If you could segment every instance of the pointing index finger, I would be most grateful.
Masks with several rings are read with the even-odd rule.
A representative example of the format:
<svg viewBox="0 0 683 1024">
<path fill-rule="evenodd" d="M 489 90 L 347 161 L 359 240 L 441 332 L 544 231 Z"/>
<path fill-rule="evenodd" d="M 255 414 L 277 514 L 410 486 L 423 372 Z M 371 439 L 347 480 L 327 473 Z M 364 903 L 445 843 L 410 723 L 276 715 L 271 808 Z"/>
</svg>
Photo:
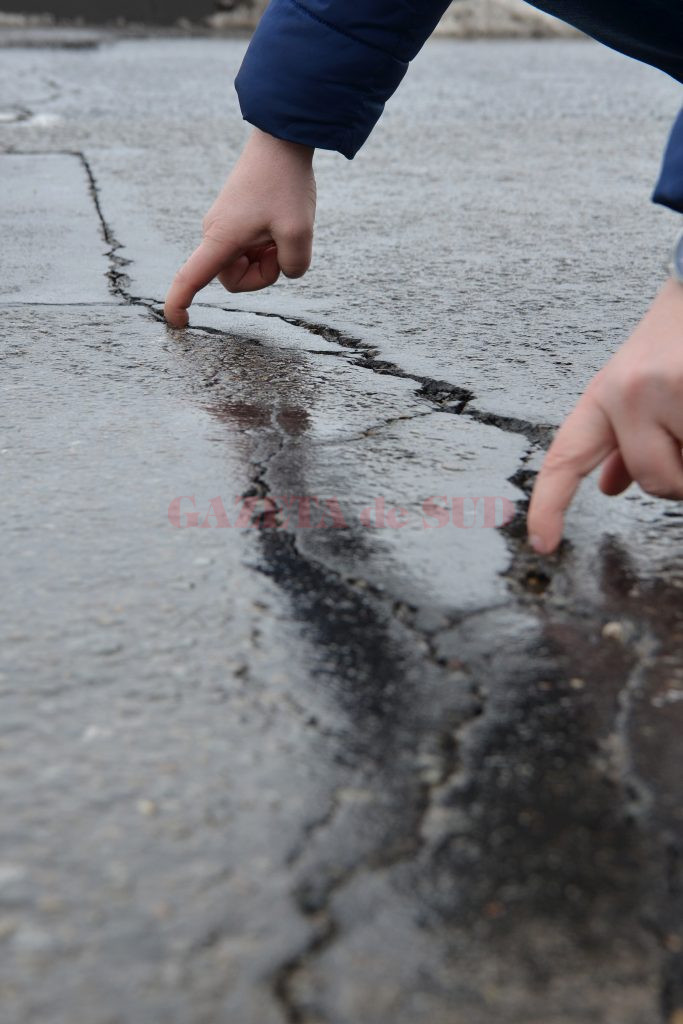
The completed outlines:
<svg viewBox="0 0 683 1024">
<path fill-rule="evenodd" d="M 164 314 L 168 323 L 175 327 L 185 327 L 189 321 L 187 312 L 196 294 L 216 277 L 224 267 L 240 255 L 240 249 L 235 245 L 226 245 L 206 237 L 176 275 L 171 286 L 165 303 Z"/>
<path fill-rule="evenodd" d="M 564 514 L 571 502 L 581 481 L 617 447 L 617 440 L 608 418 L 597 404 L 584 398 L 563 423 L 548 451 L 535 483 L 528 514 L 527 525 L 530 543 L 538 553 L 547 554 L 557 549 L 562 536 Z"/>
</svg>

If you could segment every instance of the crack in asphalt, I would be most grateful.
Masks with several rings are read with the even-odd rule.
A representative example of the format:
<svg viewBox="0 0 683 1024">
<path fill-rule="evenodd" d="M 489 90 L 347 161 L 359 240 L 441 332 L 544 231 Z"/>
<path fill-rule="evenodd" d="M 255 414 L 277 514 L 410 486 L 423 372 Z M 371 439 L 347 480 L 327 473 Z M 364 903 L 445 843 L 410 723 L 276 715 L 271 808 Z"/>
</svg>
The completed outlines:
<svg viewBox="0 0 683 1024">
<path fill-rule="evenodd" d="M 360 856 L 348 867 L 335 873 L 312 895 L 303 884 L 295 885 L 292 895 L 298 911 L 311 927 L 310 939 L 280 965 L 271 978 L 271 991 L 288 1024 L 305 1024 L 308 1017 L 296 994 L 296 977 L 335 943 L 342 933 L 332 908 L 335 897 L 363 874 L 389 871 L 399 864 L 415 860 L 427 843 L 424 825 L 441 789 L 465 767 L 459 761 L 458 742 L 481 715 L 484 704 L 476 704 L 454 734 L 449 730 L 430 735 L 448 755 L 439 778 L 434 782 L 419 781 L 408 813 L 397 817 L 389 853 L 382 846 Z M 346 578 L 320 561 L 301 551 L 296 533 L 263 529 L 261 534 L 268 573 L 292 598 L 295 605 L 303 599 L 307 607 L 298 614 L 299 620 L 309 622 L 319 595 L 334 592 L 333 603 L 337 609 L 345 599 L 356 609 L 352 615 L 353 624 L 345 635 L 346 645 L 359 655 L 363 671 L 375 686 L 377 680 L 400 678 L 401 664 L 388 664 L 378 671 L 376 658 L 392 660 L 383 629 L 378 630 L 377 608 L 421 640 L 425 638 L 411 621 L 419 609 L 403 602 L 390 601 L 368 582 Z M 286 868 L 293 874 L 316 837 L 334 828 L 341 808 L 339 787 L 331 794 L 328 806 L 320 817 L 306 825 L 298 842 L 286 860 Z M 250 485 L 244 495 L 272 501 L 268 480 L 268 468 L 291 440 L 279 429 L 279 440 L 267 457 L 253 463 Z M 318 646 L 320 650 L 340 650 L 325 633 L 333 624 L 318 621 L 323 633 Z M 446 680 L 448 670 L 437 658 L 431 643 L 426 641 L 427 655 Z M 333 669 L 342 679 L 349 671 L 343 661 Z"/>
<path fill-rule="evenodd" d="M 371 682 L 400 677 L 401 666 L 392 662 L 382 621 L 386 616 L 423 641 L 429 661 L 446 677 L 447 669 L 438 659 L 431 635 L 414 627 L 418 609 L 404 602 L 391 602 L 366 580 L 348 579 L 301 551 L 295 533 L 261 530 L 267 572 L 289 593 L 295 604 L 308 604 L 307 614 L 298 616 L 306 622 L 319 595 L 334 592 L 334 605 L 349 605 L 353 627 L 345 636 L 345 649 Z M 473 727 L 483 710 L 483 703 L 478 703 L 454 735 L 446 731 L 439 742 L 451 752 L 437 783 L 419 781 L 410 814 L 400 817 L 392 853 L 376 849 L 330 879 L 313 903 L 300 887 L 292 893 L 299 911 L 312 927 L 310 941 L 279 966 L 271 981 L 272 994 L 289 1024 L 303 1024 L 307 1016 L 297 999 L 295 987 L 297 973 L 333 945 L 341 932 L 332 908 L 335 896 L 363 872 L 387 871 L 398 864 L 416 859 L 426 843 L 425 824 L 442 788 L 449 785 L 463 768 L 458 751 L 467 730 Z M 500 429 L 525 435 L 533 445 L 544 442 L 552 428 L 480 411 L 471 405 L 475 394 L 469 389 L 422 375 L 408 373 L 394 363 L 380 358 L 379 350 L 336 329 L 301 319 L 278 314 L 226 309 L 222 310 L 276 319 L 336 344 L 346 352 L 325 354 L 351 356 L 351 363 L 377 374 L 412 380 L 418 387 L 415 393 L 433 408 L 422 416 L 438 411 L 464 415 Z M 105 218 L 95 174 L 85 154 L 78 154 L 88 177 L 91 194 L 108 250 L 110 287 L 114 296 L 129 306 L 143 306 L 157 321 L 163 319 L 158 302 L 133 296 L 125 269 L 130 263 L 119 255 L 122 246 Z M 292 871 L 315 836 L 334 828 L 340 805 L 336 790 L 324 815 L 307 826 L 286 867 Z M 267 457 L 253 463 L 250 484 L 243 495 L 269 500 L 268 467 L 290 440 L 279 430 L 279 441 Z M 342 677 L 349 671 L 338 644 L 326 642 L 336 623 L 318 618 L 318 628 L 322 633 L 320 650 L 336 650 L 342 661 L 333 667 Z M 416 417 L 400 416 L 364 431 L 364 438 L 394 422 Z M 221 337 L 226 333 L 216 328 L 195 326 L 190 330 Z"/>
<path fill-rule="evenodd" d="M 306 1024 L 308 1017 L 295 992 L 297 975 L 328 950 L 343 933 L 331 908 L 335 897 L 362 875 L 368 873 L 376 874 L 390 870 L 403 862 L 414 860 L 424 845 L 422 825 L 430 807 L 429 784 L 423 784 L 422 791 L 414 805 L 410 821 L 412 827 L 400 836 L 394 854 L 383 854 L 378 851 L 363 857 L 350 867 L 336 874 L 311 901 L 304 887 L 299 886 L 294 889 L 293 895 L 298 911 L 311 924 L 312 936 L 306 944 L 279 967 L 272 980 L 272 993 L 283 1011 L 287 1024 Z M 305 843 L 312 841 L 317 834 L 333 827 L 340 808 L 337 790 L 333 795 L 327 812 L 308 827 L 297 854 L 287 866 L 293 869 L 305 850 Z M 405 837 L 409 842 L 400 842 Z"/>
<path fill-rule="evenodd" d="M 259 311 L 196 303 L 196 307 L 219 309 L 227 313 L 274 319 L 302 329 L 352 352 L 358 357 L 351 364 L 368 369 L 374 373 L 415 381 L 419 386 L 416 396 L 423 398 L 442 411 L 457 414 L 464 414 L 482 424 L 496 427 L 506 432 L 524 435 L 531 443 L 544 447 L 549 443 L 555 430 L 555 426 L 477 409 L 472 403 L 476 396 L 471 389 L 442 380 L 406 371 L 393 362 L 380 358 L 379 348 L 352 336 L 341 330 L 303 318 L 271 312 Z M 124 246 L 118 239 L 104 212 L 99 185 L 92 164 L 83 150 L 20 150 L 12 148 L 11 155 L 70 155 L 79 161 L 86 175 L 89 191 L 107 248 L 105 255 L 109 263 L 107 274 L 112 295 L 128 306 L 145 308 L 158 322 L 164 322 L 161 300 L 149 297 L 136 296 L 131 291 L 131 280 L 125 270 L 133 261 L 119 255 Z M 226 332 L 216 328 L 194 326 L 189 328 L 222 337 Z M 69 303 L 70 306 L 92 305 L 88 303 Z M 321 353 L 334 356 L 342 353 Z"/>
<path fill-rule="evenodd" d="M 228 313 L 246 313 L 258 317 L 276 319 L 306 331 L 353 353 L 358 357 L 351 364 L 368 369 L 375 373 L 413 381 L 420 385 L 415 395 L 429 401 L 442 411 L 457 414 L 463 414 L 485 425 L 493 426 L 506 432 L 524 435 L 532 444 L 545 447 L 549 444 L 556 426 L 536 422 L 517 417 L 505 416 L 479 409 L 472 405 L 477 395 L 470 389 L 442 380 L 406 371 L 394 363 L 381 358 L 379 348 L 352 336 L 339 329 L 305 319 L 272 312 L 242 310 L 226 307 L 217 307 Z"/>
<path fill-rule="evenodd" d="M 111 291 L 114 296 L 120 298 L 128 305 L 145 304 L 134 300 L 130 293 L 130 279 L 123 269 L 132 262 L 120 256 L 119 251 L 124 247 L 118 240 L 105 217 L 100 199 L 100 193 L 96 178 L 91 164 L 84 152 L 76 150 L 73 155 L 79 160 L 86 174 L 90 194 L 100 225 L 105 242 L 109 247 L 105 255 L 109 262 L 109 269 L 107 273 Z"/>
<path fill-rule="evenodd" d="M 327 439 L 316 440 L 307 438 L 307 444 L 314 448 L 334 447 L 343 444 L 352 443 L 373 437 L 400 422 L 409 422 L 435 415 L 435 410 L 430 409 L 420 413 L 407 414 L 389 418 L 385 421 L 373 425 L 358 433 Z"/>
<path fill-rule="evenodd" d="M 437 741 L 442 741 L 448 755 L 437 782 L 422 782 L 404 827 L 394 839 L 394 852 L 385 853 L 381 847 L 372 851 L 341 872 L 336 873 L 312 899 L 304 886 L 296 887 L 293 894 L 299 912 L 312 926 L 312 936 L 300 950 L 283 963 L 273 977 L 272 992 L 289 1024 L 307 1024 L 310 1018 L 296 995 L 296 981 L 298 974 L 323 955 L 343 934 L 333 911 L 333 902 L 337 895 L 365 874 L 380 875 L 404 863 L 414 862 L 428 845 L 424 825 L 442 789 L 447 787 L 465 769 L 459 757 L 458 741 L 477 723 L 479 710 L 453 733 L 445 731 L 436 735 Z M 310 843 L 320 833 L 333 828 L 341 806 L 339 799 L 339 789 L 332 794 L 330 806 L 321 817 L 307 827 L 306 833 L 288 865 L 291 871 L 303 857 L 306 843 Z M 318 1010 L 316 1021 L 323 1021 Z"/>
<path fill-rule="evenodd" d="M 417 628 L 414 620 L 418 609 L 403 602 L 393 602 L 365 580 L 346 578 L 300 550 L 295 533 L 261 529 L 266 573 L 289 595 L 299 619 L 308 623 L 318 635 L 319 648 L 329 659 L 326 670 L 343 678 L 351 671 L 357 672 L 375 689 L 388 679 L 401 678 L 402 665 L 396 659 L 387 638 L 392 622 L 420 639 L 426 648 L 426 658 L 437 670 L 447 672 L 437 653 L 432 632 Z M 460 753 L 483 710 L 486 694 L 479 690 L 481 702 L 454 732 L 444 733 L 452 744 L 444 771 L 436 783 L 418 782 L 410 810 L 398 823 L 393 853 L 374 849 L 331 878 L 313 900 L 300 885 L 292 894 L 299 912 L 312 928 L 310 940 L 282 963 L 270 981 L 272 994 L 289 1024 L 305 1024 L 309 1017 L 296 992 L 297 975 L 336 942 L 341 932 L 332 907 L 335 897 L 362 873 L 387 871 L 401 862 L 414 861 L 429 841 L 424 828 L 443 791 L 452 789 L 465 769 Z M 380 358 L 380 349 L 337 329 L 301 318 L 274 313 L 217 307 L 225 312 L 275 319 L 336 344 L 346 352 L 322 354 L 349 358 L 352 364 L 377 374 L 415 381 L 417 394 L 432 406 L 432 410 L 467 416 L 485 425 L 527 437 L 529 444 L 511 481 L 528 494 L 536 474 L 526 466 L 533 453 L 549 443 L 555 427 L 478 409 L 471 389 L 405 371 L 395 363 Z M 544 597 L 568 547 L 566 543 L 555 558 L 540 560 L 525 548 L 524 511 L 521 507 L 514 519 L 503 531 L 512 554 L 507 576 L 513 596 L 534 608 L 542 621 Z M 97 179 L 85 153 L 74 153 L 83 166 L 106 245 L 111 294 L 127 306 L 142 307 L 157 321 L 163 321 L 159 300 L 133 296 L 126 268 L 131 262 L 119 255 L 123 247 L 105 218 Z M 630 785 L 639 818 L 648 812 L 650 796 L 645 786 L 635 786 L 628 730 L 632 700 L 641 687 L 644 664 L 654 649 L 652 639 L 620 691 L 615 725 L 622 761 L 622 778 Z M 334 828 L 340 808 L 339 791 L 335 790 L 323 815 L 307 825 L 286 866 L 293 871 L 313 838 Z M 246 495 L 272 500 L 267 479 L 269 466 L 290 440 L 279 430 L 279 442 L 267 457 L 253 463 Z M 668 992 L 674 984 L 671 972 L 663 980 L 662 1008 L 674 1005 Z M 226 332 L 215 328 L 196 326 L 189 330 L 224 338 Z M 336 616 L 325 616 L 322 599 L 335 606 Z M 361 437 L 387 426 L 370 427 Z"/>
</svg>

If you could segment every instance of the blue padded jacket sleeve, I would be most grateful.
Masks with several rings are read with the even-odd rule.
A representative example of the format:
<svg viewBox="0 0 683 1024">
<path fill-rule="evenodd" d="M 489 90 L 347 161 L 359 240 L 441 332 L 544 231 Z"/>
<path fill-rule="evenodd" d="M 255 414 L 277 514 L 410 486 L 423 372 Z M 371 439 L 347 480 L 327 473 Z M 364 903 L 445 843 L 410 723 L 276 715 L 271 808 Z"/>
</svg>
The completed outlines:
<svg viewBox="0 0 683 1024">
<path fill-rule="evenodd" d="M 653 201 L 669 207 L 683 214 L 683 108 L 673 126 L 664 156 L 662 169 L 653 196 Z"/>
<path fill-rule="evenodd" d="M 528 0 L 532 5 L 570 24 L 615 50 L 661 69 L 683 83 L 683 4 L 678 0 Z"/>
<path fill-rule="evenodd" d="M 244 119 L 274 136 L 318 148 L 336 150 L 351 159 L 363 145 L 381 115 L 385 104 L 402 80 L 411 61 L 436 26 L 450 0 L 272 0 L 251 41 L 235 83 Z"/>
</svg>

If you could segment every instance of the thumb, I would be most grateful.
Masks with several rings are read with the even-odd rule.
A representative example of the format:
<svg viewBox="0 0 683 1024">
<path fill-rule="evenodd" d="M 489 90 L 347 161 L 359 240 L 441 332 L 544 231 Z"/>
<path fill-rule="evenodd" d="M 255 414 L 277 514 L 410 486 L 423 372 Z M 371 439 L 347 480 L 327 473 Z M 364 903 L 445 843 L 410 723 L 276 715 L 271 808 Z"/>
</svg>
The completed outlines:
<svg viewBox="0 0 683 1024">
<path fill-rule="evenodd" d="M 280 268 L 287 278 L 298 278 L 303 276 L 310 267 L 312 257 L 313 229 L 307 226 L 305 227 L 285 227 L 278 230 L 273 230 L 273 238 L 277 247 L 277 257 Z"/>
</svg>

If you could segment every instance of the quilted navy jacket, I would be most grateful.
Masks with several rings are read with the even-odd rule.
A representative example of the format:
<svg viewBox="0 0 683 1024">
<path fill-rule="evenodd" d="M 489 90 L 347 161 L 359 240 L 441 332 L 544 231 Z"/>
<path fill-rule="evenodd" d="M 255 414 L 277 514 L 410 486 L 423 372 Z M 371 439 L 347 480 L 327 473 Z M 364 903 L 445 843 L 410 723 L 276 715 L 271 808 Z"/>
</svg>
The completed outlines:
<svg viewBox="0 0 683 1024">
<path fill-rule="evenodd" d="M 271 0 L 249 47 L 235 84 L 245 119 L 273 136 L 319 148 L 336 150 L 351 159 L 367 139 L 388 100 L 402 80 L 411 62 L 435 27 L 449 4 L 448 0 Z M 555 15 L 615 49 L 654 66 L 683 82 L 683 0 L 540 0 L 532 5 Z M 671 134 L 653 199 L 683 213 L 683 109 Z"/>
</svg>

